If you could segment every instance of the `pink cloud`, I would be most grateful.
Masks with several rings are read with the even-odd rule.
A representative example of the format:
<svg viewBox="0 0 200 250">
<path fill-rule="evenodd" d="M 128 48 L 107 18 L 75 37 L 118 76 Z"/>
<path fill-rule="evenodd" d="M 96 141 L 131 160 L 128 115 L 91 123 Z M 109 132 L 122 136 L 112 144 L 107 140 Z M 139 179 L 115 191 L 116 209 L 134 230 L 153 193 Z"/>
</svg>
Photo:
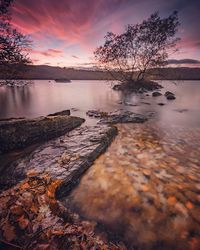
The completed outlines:
<svg viewBox="0 0 200 250">
<path fill-rule="evenodd" d="M 49 50 L 42 51 L 36 50 L 32 50 L 32 54 L 41 55 L 47 57 L 54 57 L 61 56 L 63 52 L 61 50 L 53 49 L 47 49 Z"/>
<path fill-rule="evenodd" d="M 78 54 L 79 57 L 72 56 L 68 57 L 69 64 L 74 61 L 78 62 L 87 56 L 90 58 L 95 47 L 101 44 L 104 36 L 107 31 L 121 32 L 125 24 L 139 22 L 144 18 L 149 16 L 154 8 L 168 8 L 167 16 L 171 5 L 173 7 L 172 12 L 178 0 L 167 1 L 153 0 L 144 1 L 138 0 L 61 0 L 57 1 L 53 0 L 42 0 L 38 1 L 28 0 L 15 0 L 13 7 L 13 24 L 25 34 L 31 35 L 33 41 L 34 49 L 32 53 L 32 58 L 39 60 L 46 57 L 53 63 L 57 63 L 60 58 L 69 55 Z M 185 25 L 182 29 L 181 35 L 184 39 L 179 45 L 189 50 L 200 48 L 199 40 L 199 35 L 196 28 L 195 23 L 192 23 L 193 17 L 191 14 L 187 17 L 188 10 L 194 13 L 194 9 L 198 10 L 199 8 L 194 8 L 189 4 L 184 13 L 186 20 Z M 73 47 L 78 48 L 78 51 L 73 51 Z M 187 26 L 189 22 L 193 24 L 192 26 Z M 198 18 L 199 14 L 194 17 Z M 163 9 L 163 14 L 166 11 Z"/>
</svg>

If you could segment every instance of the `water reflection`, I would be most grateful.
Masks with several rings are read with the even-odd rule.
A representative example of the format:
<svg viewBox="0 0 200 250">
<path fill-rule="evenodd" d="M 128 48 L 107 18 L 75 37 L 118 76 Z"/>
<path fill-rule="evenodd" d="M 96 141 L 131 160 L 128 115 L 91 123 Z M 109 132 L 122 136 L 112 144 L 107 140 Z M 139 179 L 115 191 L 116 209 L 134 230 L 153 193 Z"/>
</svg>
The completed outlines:
<svg viewBox="0 0 200 250">
<path fill-rule="evenodd" d="M 112 111 L 116 109 L 124 109 L 142 113 L 151 111 L 155 113 L 153 120 L 143 125 L 119 125 L 119 135 L 106 153 L 99 158 L 83 178 L 80 184 L 67 199 L 62 202 L 86 218 L 95 221 L 104 225 L 112 232 L 111 236 L 118 240 L 123 239 L 130 250 L 134 247 L 142 249 L 198 249 L 199 244 L 200 220 L 199 208 L 200 204 L 200 156 L 200 105 L 200 83 L 192 81 L 182 82 L 174 85 L 167 81 L 163 82 L 164 88 L 162 92 L 166 90 L 174 92 L 178 98 L 174 101 L 167 101 L 164 96 L 154 98 L 144 95 L 121 94 L 112 90 L 108 84 L 102 81 L 74 81 L 69 84 L 54 84 L 47 81 L 35 81 L 35 84 L 18 88 L 12 88 L 0 87 L 0 118 L 19 117 L 34 117 L 51 113 L 66 109 L 73 108 L 78 109 L 72 114 L 85 117 L 85 112 L 90 109 L 100 109 L 104 111 Z M 87 122 L 91 124 L 97 121 L 87 118 Z M 158 102 L 165 102 L 165 106 L 159 106 Z"/>
<path fill-rule="evenodd" d="M 152 111 L 156 113 L 156 118 L 162 123 L 175 124 L 183 126 L 194 126 L 198 127 L 200 124 L 200 105 L 200 85 L 198 81 L 184 81 L 179 82 L 175 85 L 169 81 L 164 81 L 160 83 L 165 87 L 161 90 L 163 93 L 167 90 L 174 92 L 177 98 L 173 101 L 167 101 L 164 96 L 153 98 L 151 96 L 141 95 L 135 95 L 128 93 L 124 94 L 112 90 L 110 84 L 103 81 L 72 81 L 72 83 L 52 83 L 55 81 L 39 81 L 39 80 L 32 84 L 22 87 L 10 88 L 12 87 L 0 87 L 0 118 L 19 117 L 27 117 L 31 118 L 67 109 L 78 110 L 74 113 L 72 110 L 72 114 L 77 116 L 86 117 L 85 113 L 90 109 L 100 109 L 104 111 L 112 111 L 118 109 L 124 109 L 142 113 Z M 91 124 L 96 123 L 91 118 L 86 121 Z M 167 105 L 162 106 L 157 105 L 161 102 Z M 181 110 L 186 110 L 183 112 L 178 112 Z"/>
<path fill-rule="evenodd" d="M 199 237 L 200 227 L 200 185 L 199 181 L 200 175 L 200 152 L 199 141 L 200 129 L 181 129 L 168 128 L 164 131 L 159 130 L 160 125 L 154 122 L 141 125 L 118 125 L 119 130 L 119 134 L 106 153 L 100 157 L 82 179 L 78 187 L 73 191 L 69 197 L 63 200 L 64 204 L 72 210 L 79 213 L 85 218 L 104 225 L 111 233 L 115 240 L 121 240 L 125 241 L 128 249 L 197 249 L 200 245 Z M 187 137 L 187 144 L 184 142 Z"/>
</svg>

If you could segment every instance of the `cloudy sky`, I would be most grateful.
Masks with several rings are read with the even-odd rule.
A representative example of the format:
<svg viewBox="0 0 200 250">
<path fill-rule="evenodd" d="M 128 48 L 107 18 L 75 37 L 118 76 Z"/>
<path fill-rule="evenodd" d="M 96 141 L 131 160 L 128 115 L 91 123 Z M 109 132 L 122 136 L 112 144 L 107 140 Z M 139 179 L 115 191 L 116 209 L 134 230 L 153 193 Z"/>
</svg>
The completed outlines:
<svg viewBox="0 0 200 250">
<path fill-rule="evenodd" d="M 161 16 L 165 17 L 172 13 L 175 9 L 178 11 L 181 24 L 178 35 L 181 37 L 180 50 L 177 54 L 172 56 L 171 59 L 187 59 L 191 59 L 200 60 L 200 34 L 199 30 L 200 20 L 200 0 L 56 0 L 15 0 L 13 8 L 13 24 L 24 33 L 30 35 L 33 41 L 33 50 L 31 54 L 34 64 L 47 64 L 57 66 L 79 66 L 90 65 L 93 60 L 93 50 L 98 46 L 103 43 L 106 31 L 121 32 L 126 24 L 132 24 L 140 22 L 144 19 L 149 17 L 154 11 L 159 11 Z"/>
</svg>

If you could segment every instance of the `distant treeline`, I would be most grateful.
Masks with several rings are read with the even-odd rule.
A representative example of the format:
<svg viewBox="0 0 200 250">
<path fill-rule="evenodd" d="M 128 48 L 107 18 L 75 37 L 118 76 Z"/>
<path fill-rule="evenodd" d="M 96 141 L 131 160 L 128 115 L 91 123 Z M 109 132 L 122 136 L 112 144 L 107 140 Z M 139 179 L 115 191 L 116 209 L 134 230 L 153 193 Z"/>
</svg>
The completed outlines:
<svg viewBox="0 0 200 250">
<path fill-rule="evenodd" d="M 41 65 L 28 65 L 24 66 L 20 66 L 16 75 L 12 78 L 19 79 L 28 79 L 32 80 L 37 79 L 42 79 L 46 80 L 59 79 L 82 80 L 112 80 L 113 78 L 109 72 L 105 72 L 100 70 L 89 70 L 69 68 L 64 68 L 51 66 Z M 155 80 L 161 79 L 172 80 L 200 80 L 200 68 L 185 68 L 182 67 L 178 68 L 165 68 L 149 70 L 148 74 L 147 74 L 150 79 Z M 2 68 L 0 68 L 0 79 L 4 79 L 6 74 Z"/>
</svg>

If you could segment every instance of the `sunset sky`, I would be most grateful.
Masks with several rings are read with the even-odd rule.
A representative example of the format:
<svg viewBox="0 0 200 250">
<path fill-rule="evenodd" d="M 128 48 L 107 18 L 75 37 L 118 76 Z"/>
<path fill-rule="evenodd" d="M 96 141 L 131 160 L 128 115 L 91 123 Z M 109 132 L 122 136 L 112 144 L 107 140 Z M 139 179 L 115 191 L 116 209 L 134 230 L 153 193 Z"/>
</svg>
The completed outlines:
<svg viewBox="0 0 200 250">
<path fill-rule="evenodd" d="M 24 33 L 30 35 L 33 41 L 33 49 L 31 56 L 34 64 L 45 64 L 57 66 L 84 66 L 88 67 L 92 65 L 93 59 L 93 50 L 98 46 L 103 43 L 106 31 L 121 32 L 126 24 L 135 24 L 150 16 L 154 11 L 159 11 L 161 16 L 165 17 L 172 13 L 174 10 L 178 11 L 181 24 L 178 35 L 181 37 L 180 47 L 180 51 L 170 59 L 191 59 L 200 60 L 200 33 L 199 29 L 200 23 L 200 0 L 56 0 L 15 0 L 13 8 L 13 24 Z M 197 65 L 195 61 L 189 61 L 185 60 L 180 62 L 192 62 Z"/>
</svg>

